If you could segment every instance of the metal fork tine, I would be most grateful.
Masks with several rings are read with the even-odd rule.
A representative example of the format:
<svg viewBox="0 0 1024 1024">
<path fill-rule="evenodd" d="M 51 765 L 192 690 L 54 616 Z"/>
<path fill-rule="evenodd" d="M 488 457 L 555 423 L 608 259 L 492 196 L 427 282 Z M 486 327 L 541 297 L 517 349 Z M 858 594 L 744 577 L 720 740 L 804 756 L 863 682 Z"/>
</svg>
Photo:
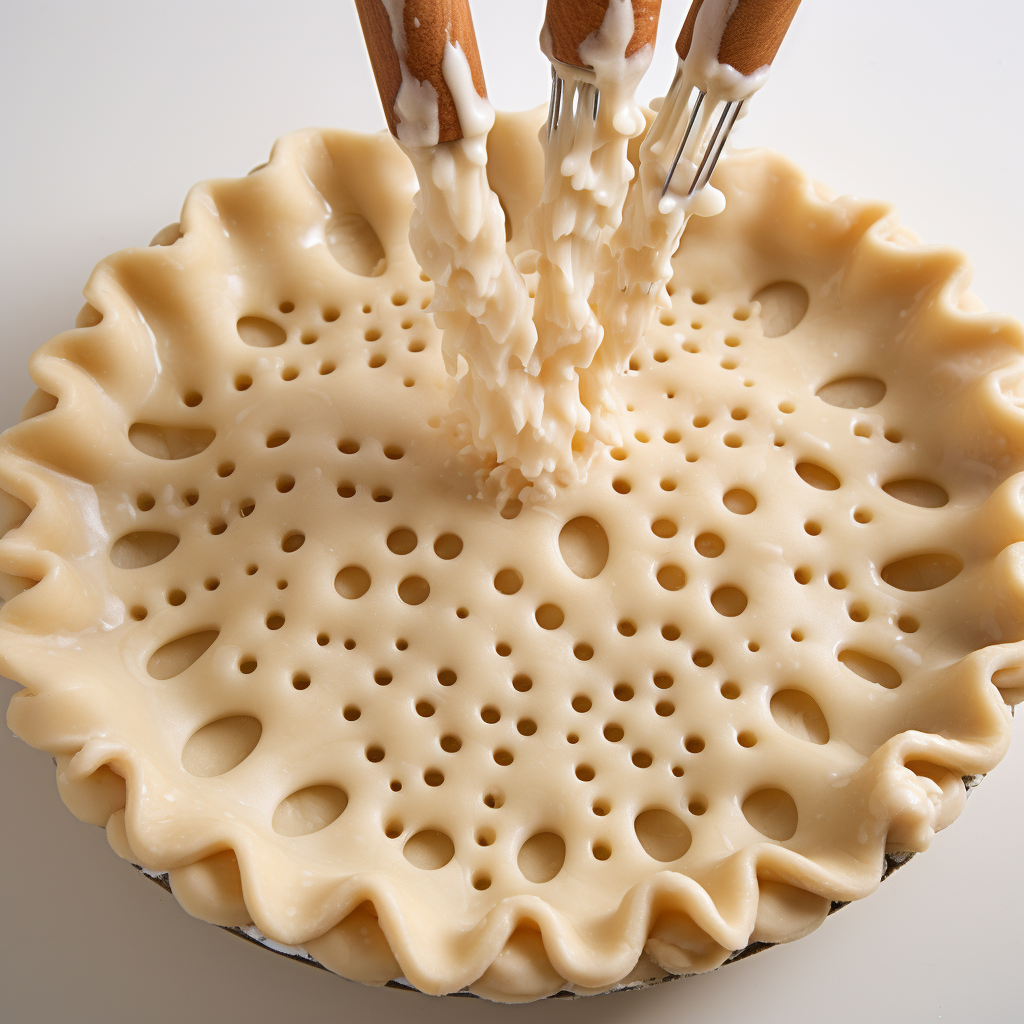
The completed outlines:
<svg viewBox="0 0 1024 1024">
<path fill-rule="evenodd" d="M 729 135 L 742 107 L 743 101 L 735 103 L 728 103 L 723 114 L 701 166 L 691 187 L 690 193 L 705 186 L 709 182 L 710 178 L 725 147 Z M 704 169 L 703 180 L 701 173 Z M 724 125 L 724 131 L 720 131 Z"/>
<path fill-rule="evenodd" d="M 726 105 L 715 129 L 710 142 L 705 152 L 689 190 L 687 196 L 692 195 L 697 188 L 697 184 L 701 177 L 715 148 L 716 144 L 731 110 L 734 104 L 731 100 Z"/>
<path fill-rule="evenodd" d="M 549 139 L 553 129 L 555 100 L 557 74 L 553 65 L 551 71 L 551 85 L 549 101 L 549 106 L 547 122 L 547 132 Z"/>
<path fill-rule="evenodd" d="M 705 97 L 705 93 L 698 91 L 692 113 L 683 136 L 663 185 L 661 193 L 662 197 L 666 194 L 684 150 L 688 139 L 695 123 L 699 111 Z"/>
</svg>

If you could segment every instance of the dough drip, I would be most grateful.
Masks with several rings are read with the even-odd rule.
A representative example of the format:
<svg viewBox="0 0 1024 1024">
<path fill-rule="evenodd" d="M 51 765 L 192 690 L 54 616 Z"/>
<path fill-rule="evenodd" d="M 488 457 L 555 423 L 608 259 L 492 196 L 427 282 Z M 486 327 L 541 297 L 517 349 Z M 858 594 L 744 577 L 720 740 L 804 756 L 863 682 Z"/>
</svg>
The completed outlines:
<svg viewBox="0 0 1024 1024">
<path fill-rule="evenodd" d="M 433 309 L 444 334 L 445 365 L 455 381 L 448 432 L 457 449 L 482 459 L 481 489 L 499 490 L 499 500 L 552 500 L 556 491 L 584 478 L 598 446 L 619 444 L 622 407 L 614 386 L 658 307 L 669 304 L 664 287 L 687 215 L 718 213 L 719 202 L 661 200 L 656 168 L 648 166 L 636 186 L 626 148 L 647 126 L 634 97 L 653 54 L 649 45 L 625 56 L 635 28 L 629 0 L 611 0 L 601 27 L 578 48 L 590 71 L 559 65 L 565 83 L 557 130 L 541 129 L 540 138 L 546 153 L 544 190 L 528 226 L 534 249 L 521 253 L 513 267 L 505 250 L 504 213 L 486 178 L 486 137 L 494 118 L 488 103 L 477 95 L 463 51 L 449 43 L 443 62 L 444 78 L 455 100 L 466 138 L 437 145 L 436 94 L 430 84 L 416 81 L 402 62 L 402 84 L 396 104 L 399 140 L 416 169 L 420 188 L 411 236 L 414 253 L 438 287 Z M 397 6 L 391 14 L 395 47 L 401 59 L 405 45 Z M 535 284 L 529 291 L 524 274 Z"/>
</svg>

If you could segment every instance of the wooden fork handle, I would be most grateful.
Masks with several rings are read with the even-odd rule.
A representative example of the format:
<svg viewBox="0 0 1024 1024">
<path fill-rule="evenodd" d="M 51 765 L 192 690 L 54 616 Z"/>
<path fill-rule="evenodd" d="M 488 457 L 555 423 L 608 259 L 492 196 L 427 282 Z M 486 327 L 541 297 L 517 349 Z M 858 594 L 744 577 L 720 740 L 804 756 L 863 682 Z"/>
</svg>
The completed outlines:
<svg viewBox="0 0 1024 1024">
<path fill-rule="evenodd" d="M 738 0 L 737 6 L 725 26 L 717 55 L 719 63 L 734 67 L 741 75 L 748 75 L 760 68 L 772 63 L 800 4 L 800 0 Z M 677 55 L 684 61 L 690 51 L 696 18 L 705 0 L 694 0 L 691 6 L 676 44 Z"/>
<path fill-rule="evenodd" d="M 611 0 L 547 0 L 545 26 L 549 34 L 551 51 L 548 55 L 562 63 L 585 69 L 590 67 L 579 55 L 579 46 L 588 36 L 600 29 Z M 661 4 L 661 0 L 631 0 L 634 22 L 634 32 L 626 48 L 626 56 L 632 56 L 636 51 L 649 44 L 653 47 L 656 37 Z"/>
<path fill-rule="evenodd" d="M 486 89 L 468 0 L 403 0 L 391 0 L 389 7 L 401 12 L 402 24 L 394 33 L 388 10 L 381 0 L 355 0 L 366 44 L 385 115 L 392 134 L 397 134 L 398 121 L 394 109 L 402 78 L 402 62 L 409 74 L 420 81 L 430 81 L 438 94 L 439 143 L 464 138 L 454 100 L 442 73 L 442 62 L 447 42 L 458 44 L 468 60 L 475 89 L 480 97 L 486 98 Z M 395 43 L 395 35 L 405 40 L 405 53 L 398 54 Z"/>
</svg>

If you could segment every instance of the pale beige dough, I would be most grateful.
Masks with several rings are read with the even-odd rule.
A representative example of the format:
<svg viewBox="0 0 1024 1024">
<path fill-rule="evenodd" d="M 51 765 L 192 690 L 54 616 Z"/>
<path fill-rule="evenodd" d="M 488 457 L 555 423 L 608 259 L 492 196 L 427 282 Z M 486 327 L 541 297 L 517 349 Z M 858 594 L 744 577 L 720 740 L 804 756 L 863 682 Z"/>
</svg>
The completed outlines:
<svg viewBox="0 0 1024 1024">
<path fill-rule="evenodd" d="M 787 941 L 815 928 L 833 900 L 859 899 L 878 886 L 886 850 L 920 850 L 963 806 L 963 777 L 991 770 L 1009 743 L 1009 703 L 1022 695 L 1022 341 L 1020 324 L 979 308 L 961 254 L 915 241 L 883 204 L 829 196 L 778 155 L 754 151 L 722 162 L 716 177 L 727 211 L 691 222 L 674 262 L 671 299 L 620 381 L 624 445 L 597 453 L 586 478 L 541 507 L 495 506 L 477 496 L 474 461 L 453 451 L 440 428 L 449 393 L 425 281 L 407 244 L 415 177 L 390 137 L 308 130 L 281 139 L 269 164 L 246 178 L 197 185 L 175 230 L 101 262 L 89 282 L 79 328 L 56 337 L 32 357 L 39 392 L 0 447 L 0 474 L 11 530 L 0 544 L 6 603 L 0 615 L 3 670 L 23 683 L 8 716 L 17 734 L 57 756 L 60 791 L 74 814 L 107 827 L 115 850 L 169 879 L 187 910 L 216 923 L 253 924 L 276 943 L 304 947 L 331 969 L 376 985 L 401 975 L 420 989 L 519 1000 L 713 968 L 751 941 Z M 542 178 L 536 114 L 499 118 L 490 140 L 490 178 L 511 223 L 510 253 L 521 251 Z"/>
</svg>

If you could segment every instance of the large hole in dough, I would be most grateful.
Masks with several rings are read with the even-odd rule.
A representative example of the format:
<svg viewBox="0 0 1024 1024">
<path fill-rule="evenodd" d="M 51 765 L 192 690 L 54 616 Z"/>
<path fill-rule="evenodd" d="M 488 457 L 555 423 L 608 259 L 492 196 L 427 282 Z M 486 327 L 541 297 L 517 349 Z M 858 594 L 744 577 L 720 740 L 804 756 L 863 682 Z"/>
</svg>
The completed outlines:
<svg viewBox="0 0 1024 1024">
<path fill-rule="evenodd" d="M 262 734 L 262 724 L 255 718 L 243 715 L 226 717 L 208 724 L 195 732 L 185 745 L 180 759 L 183 767 L 190 775 L 207 778 L 225 774 L 246 759 L 256 746 Z"/>
<path fill-rule="evenodd" d="M 212 645 L 219 635 L 219 630 L 210 630 L 200 631 L 180 637 L 165 644 L 152 654 L 148 662 L 147 671 L 155 679 L 164 680 L 172 678 L 182 673 L 199 659 Z"/>
<path fill-rule="evenodd" d="M 723 495 L 723 502 L 728 509 L 739 516 L 749 514 L 755 510 L 757 506 L 756 498 L 749 492 L 740 488 L 735 488 L 730 490 Z"/>
<path fill-rule="evenodd" d="M 424 578 L 417 576 L 413 576 L 403 579 L 398 586 L 398 593 L 401 600 L 406 604 L 415 606 L 424 602 L 429 595 L 430 591 L 429 583 Z"/>
<path fill-rule="evenodd" d="M 326 238 L 328 249 L 342 267 L 354 274 L 365 277 L 380 276 L 386 270 L 386 256 L 382 243 L 370 223 L 361 214 L 350 212 L 335 215 L 328 224 Z"/>
<path fill-rule="evenodd" d="M 912 592 L 932 590 L 945 584 L 957 576 L 963 568 L 963 563 L 958 557 L 945 553 L 931 552 L 906 557 L 890 563 L 881 570 L 881 577 L 886 583 L 900 590 Z"/>
<path fill-rule="evenodd" d="M 766 788 L 753 793 L 743 802 L 742 811 L 748 822 L 761 834 L 771 839 L 782 841 L 790 839 L 795 833 L 798 821 L 798 813 L 795 803 L 790 795 L 781 789 L 773 788 Z"/>
<path fill-rule="evenodd" d="M 418 541 L 416 533 L 412 530 L 407 528 L 399 528 L 394 530 L 388 535 L 386 543 L 390 551 L 396 554 L 402 555 L 410 553 L 416 548 Z"/>
<path fill-rule="evenodd" d="M 153 457 L 166 460 L 175 460 L 187 458 L 202 452 L 211 444 L 215 437 L 215 431 L 211 429 L 190 429 L 144 423 L 134 423 L 129 430 L 129 441 L 141 452 Z"/>
<path fill-rule="evenodd" d="M 869 681 L 890 689 L 898 687 L 902 681 L 900 673 L 892 666 L 863 652 L 853 649 L 845 649 L 837 655 L 839 661 L 856 674 Z"/>
<path fill-rule="evenodd" d="M 817 703 L 805 692 L 793 689 L 785 689 L 777 692 L 771 697 L 770 710 L 773 718 L 780 728 L 799 739 L 818 744 L 828 743 L 830 734 L 827 722 Z"/>
<path fill-rule="evenodd" d="M 688 850 L 691 844 L 692 836 L 689 828 L 677 815 L 665 809 L 648 809 L 639 814 L 634 821 L 634 829 L 641 845 L 651 858 L 663 862 L 670 862 L 681 858 Z"/>
<path fill-rule="evenodd" d="M 744 611 L 748 602 L 745 593 L 737 587 L 731 586 L 725 586 L 715 589 L 710 598 L 712 605 L 719 614 L 728 617 L 736 617 Z"/>
<path fill-rule="evenodd" d="M 286 333 L 283 328 L 274 322 L 262 317 L 254 316 L 246 316 L 239 319 L 236 326 L 237 332 L 244 343 L 253 347 L 275 347 L 284 343 L 286 339 Z"/>
<path fill-rule="evenodd" d="M 563 559 L 568 567 L 574 574 L 583 579 L 590 579 L 596 577 L 606 565 L 609 552 L 608 538 L 602 526 L 591 517 L 581 516 L 573 519 L 566 523 L 560 532 L 558 540 L 559 549 Z"/>
<path fill-rule="evenodd" d="M 312 834 L 325 828 L 336 820 L 347 807 L 348 797 L 344 790 L 332 785 L 314 785 L 293 793 L 280 803 L 272 817 L 272 828 L 283 836 L 295 837 Z"/>
<path fill-rule="evenodd" d="M 446 533 L 438 537 L 434 544 L 434 551 L 437 556 L 445 560 L 450 560 L 456 558 L 463 551 L 463 540 L 458 536 L 451 533 Z"/>
<path fill-rule="evenodd" d="M 760 317 L 763 335 L 768 338 L 780 337 L 792 331 L 803 319 L 809 306 L 809 296 L 807 290 L 801 285 L 791 281 L 777 281 L 766 286 L 753 295 L 752 301 L 760 303 L 761 307 Z"/>
<path fill-rule="evenodd" d="M 495 575 L 493 583 L 496 590 L 505 595 L 512 595 L 518 592 L 521 588 L 523 584 L 523 575 L 514 569 L 507 568 L 501 570 Z"/>
<path fill-rule="evenodd" d="M 179 538 L 172 534 L 161 532 L 140 531 L 127 534 L 118 539 L 112 546 L 110 554 L 111 561 L 120 568 L 131 569 L 152 565 L 166 557 L 178 546 Z"/>
<path fill-rule="evenodd" d="M 411 864 L 425 870 L 436 870 L 448 864 L 454 855 L 454 844 L 448 835 L 438 830 L 429 829 L 418 832 L 407 841 L 403 850 L 404 855 Z"/>
<path fill-rule="evenodd" d="M 545 630 L 554 630 L 560 628 L 564 621 L 564 613 L 560 607 L 551 603 L 545 603 L 538 607 L 535 613 L 536 622 Z"/>
<path fill-rule="evenodd" d="M 878 378 L 863 376 L 850 376 L 837 379 L 823 385 L 817 392 L 818 398 L 833 406 L 851 409 L 872 407 L 880 402 L 886 393 L 886 384 Z"/>
<path fill-rule="evenodd" d="M 815 488 L 826 490 L 837 490 L 840 486 L 840 480 L 828 470 L 814 463 L 805 461 L 797 464 L 795 468 L 802 480 Z"/>
<path fill-rule="evenodd" d="M 680 566 L 673 564 L 668 564 L 658 569 L 656 577 L 659 584 L 665 589 L 673 592 L 682 589 L 686 582 L 686 575 L 684 571 Z"/>
<path fill-rule="evenodd" d="M 885 492 L 891 496 L 903 502 L 920 507 L 935 508 L 941 507 L 947 504 L 949 500 L 948 493 L 939 485 L 932 482 L 920 479 L 901 479 L 890 481 L 882 485 Z"/>
<path fill-rule="evenodd" d="M 342 569 L 337 575 L 335 581 L 335 588 L 342 597 L 348 599 L 357 599 L 364 595 L 370 587 L 371 579 L 366 570 L 358 566 L 351 565 Z"/>
<path fill-rule="evenodd" d="M 536 883 L 544 883 L 555 877 L 563 866 L 566 850 L 563 838 L 552 832 L 541 832 L 529 837 L 520 849 L 517 860 L 520 871 L 527 880 Z"/>
</svg>

